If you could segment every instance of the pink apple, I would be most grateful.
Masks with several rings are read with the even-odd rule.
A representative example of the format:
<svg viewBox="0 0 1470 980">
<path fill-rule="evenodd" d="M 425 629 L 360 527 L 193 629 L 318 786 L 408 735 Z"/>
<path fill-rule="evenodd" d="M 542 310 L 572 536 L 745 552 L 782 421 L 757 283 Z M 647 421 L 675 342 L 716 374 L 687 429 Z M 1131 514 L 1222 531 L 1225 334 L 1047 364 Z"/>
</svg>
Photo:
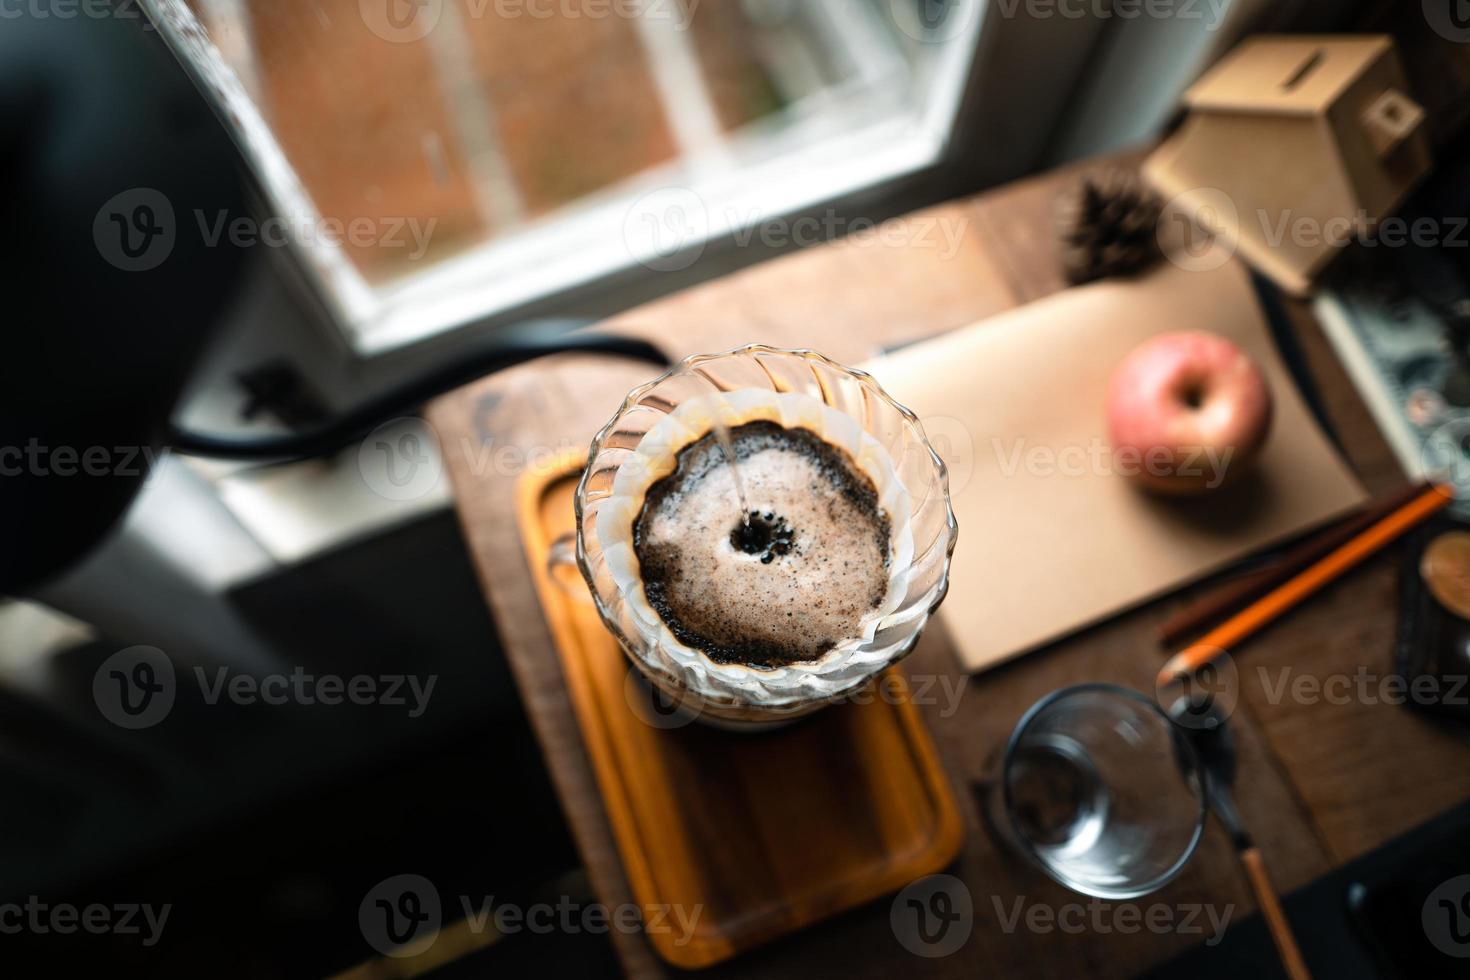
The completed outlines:
<svg viewBox="0 0 1470 980">
<path fill-rule="evenodd" d="M 1201 330 L 1162 334 L 1143 343 L 1124 359 L 1111 378 L 1107 398 L 1107 419 L 1117 471 L 1137 478 L 1145 487 L 1168 494 L 1189 495 L 1213 490 L 1247 471 L 1265 443 L 1272 417 L 1272 398 L 1260 368 L 1243 350 L 1225 338 Z"/>
</svg>

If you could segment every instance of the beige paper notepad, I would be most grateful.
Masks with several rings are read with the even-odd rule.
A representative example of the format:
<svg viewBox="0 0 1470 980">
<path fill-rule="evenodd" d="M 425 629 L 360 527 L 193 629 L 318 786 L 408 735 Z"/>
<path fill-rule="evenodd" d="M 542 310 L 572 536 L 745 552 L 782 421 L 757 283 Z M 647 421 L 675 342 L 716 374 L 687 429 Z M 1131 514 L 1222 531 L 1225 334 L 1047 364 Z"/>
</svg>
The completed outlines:
<svg viewBox="0 0 1470 980">
<path fill-rule="evenodd" d="M 1364 502 L 1363 490 L 1310 416 L 1277 353 L 1242 268 L 1232 262 L 1217 270 L 1191 273 L 1167 264 L 1139 280 L 1113 281 L 1072 289 L 880 359 L 868 367 L 891 394 L 917 412 L 951 469 L 952 493 L 960 531 L 950 591 L 941 612 L 966 670 L 980 671 L 1179 586 Z M 1207 497 L 1178 501 L 1147 495 L 1114 470 L 1107 447 L 1104 407 L 1106 385 L 1113 368 L 1138 344 L 1159 332 L 1199 328 L 1229 337 L 1251 353 L 1263 367 L 1276 402 L 1270 439 L 1254 474 Z"/>
</svg>

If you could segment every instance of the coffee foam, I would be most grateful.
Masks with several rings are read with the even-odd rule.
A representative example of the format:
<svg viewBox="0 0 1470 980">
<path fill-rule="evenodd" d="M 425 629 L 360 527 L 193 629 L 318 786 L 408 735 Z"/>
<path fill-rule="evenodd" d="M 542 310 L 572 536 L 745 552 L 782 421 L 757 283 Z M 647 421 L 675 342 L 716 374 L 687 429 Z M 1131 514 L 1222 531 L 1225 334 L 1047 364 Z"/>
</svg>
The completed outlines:
<svg viewBox="0 0 1470 980">
<path fill-rule="evenodd" d="M 878 507 L 874 485 L 841 452 L 810 432 L 758 420 L 729 430 L 749 513 L 744 513 L 732 470 L 716 437 L 711 434 L 683 449 L 676 472 L 651 488 L 636 526 L 635 544 L 647 597 L 678 638 L 716 661 L 762 667 L 818 659 L 845 639 L 862 634 L 862 622 L 886 597 L 891 523 Z"/>
<path fill-rule="evenodd" d="M 596 531 L 606 566 L 645 637 L 652 639 L 646 654 L 654 668 L 702 695 L 774 706 L 844 692 L 893 656 L 891 648 L 873 644 L 885 618 L 903 604 L 913 555 L 909 496 L 886 449 L 851 417 L 808 395 L 745 389 L 686 400 L 643 435 L 632 456 L 620 464 L 610 497 L 602 501 L 596 516 Z M 888 579 L 882 601 L 862 617 L 856 631 L 817 659 L 768 668 L 719 663 L 679 640 L 652 605 L 644 588 L 634 544 L 635 526 L 650 488 L 676 469 L 678 452 L 715 430 L 717 421 L 731 430 L 752 421 L 769 421 L 789 429 L 805 429 L 848 455 L 853 465 L 873 482 L 879 508 L 890 521 Z"/>
</svg>

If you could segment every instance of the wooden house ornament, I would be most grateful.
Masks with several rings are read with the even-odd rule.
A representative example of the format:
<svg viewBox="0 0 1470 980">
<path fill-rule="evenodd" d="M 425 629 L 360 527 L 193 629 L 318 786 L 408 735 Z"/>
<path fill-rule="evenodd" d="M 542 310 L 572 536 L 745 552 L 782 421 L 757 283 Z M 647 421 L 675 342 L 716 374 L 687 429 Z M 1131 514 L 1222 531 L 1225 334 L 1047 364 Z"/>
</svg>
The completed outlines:
<svg viewBox="0 0 1470 980">
<path fill-rule="evenodd" d="M 1395 210 L 1431 166 L 1423 109 L 1410 97 L 1392 40 L 1386 36 L 1263 36 L 1247 39 L 1185 93 L 1189 114 L 1181 126 L 1144 164 L 1144 176 L 1170 203 L 1171 212 L 1196 220 L 1289 292 L 1301 296 L 1344 244 L 1358 236 L 1372 237 L 1374 225 Z"/>
</svg>

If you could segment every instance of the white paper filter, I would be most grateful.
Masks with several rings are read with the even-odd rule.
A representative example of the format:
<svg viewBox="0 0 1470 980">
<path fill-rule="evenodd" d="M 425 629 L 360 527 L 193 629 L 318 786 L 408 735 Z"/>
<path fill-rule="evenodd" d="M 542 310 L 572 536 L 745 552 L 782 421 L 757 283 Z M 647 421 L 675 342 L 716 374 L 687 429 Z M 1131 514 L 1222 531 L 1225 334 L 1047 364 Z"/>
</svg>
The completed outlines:
<svg viewBox="0 0 1470 980">
<path fill-rule="evenodd" d="M 913 555 L 910 500 L 887 451 L 851 417 L 805 394 L 745 389 L 686 400 L 644 435 L 631 458 L 620 465 L 611 496 L 602 502 L 596 518 L 596 530 L 606 564 L 631 612 L 652 644 L 648 656 L 657 661 L 653 666 L 680 679 L 699 695 L 774 707 L 842 694 L 858 686 L 892 656 L 890 645 L 872 646 L 883 619 L 900 606 L 906 594 Z M 847 452 L 878 489 L 880 504 L 891 520 L 890 578 L 884 603 L 864 618 L 861 636 L 844 642 L 817 661 L 768 670 L 715 663 L 702 653 L 679 642 L 647 600 L 633 544 L 634 526 L 650 487 L 675 469 L 677 452 L 714 430 L 716 419 L 730 428 L 758 420 L 772 421 L 789 428 L 805 428 Z"/>
</svg>

